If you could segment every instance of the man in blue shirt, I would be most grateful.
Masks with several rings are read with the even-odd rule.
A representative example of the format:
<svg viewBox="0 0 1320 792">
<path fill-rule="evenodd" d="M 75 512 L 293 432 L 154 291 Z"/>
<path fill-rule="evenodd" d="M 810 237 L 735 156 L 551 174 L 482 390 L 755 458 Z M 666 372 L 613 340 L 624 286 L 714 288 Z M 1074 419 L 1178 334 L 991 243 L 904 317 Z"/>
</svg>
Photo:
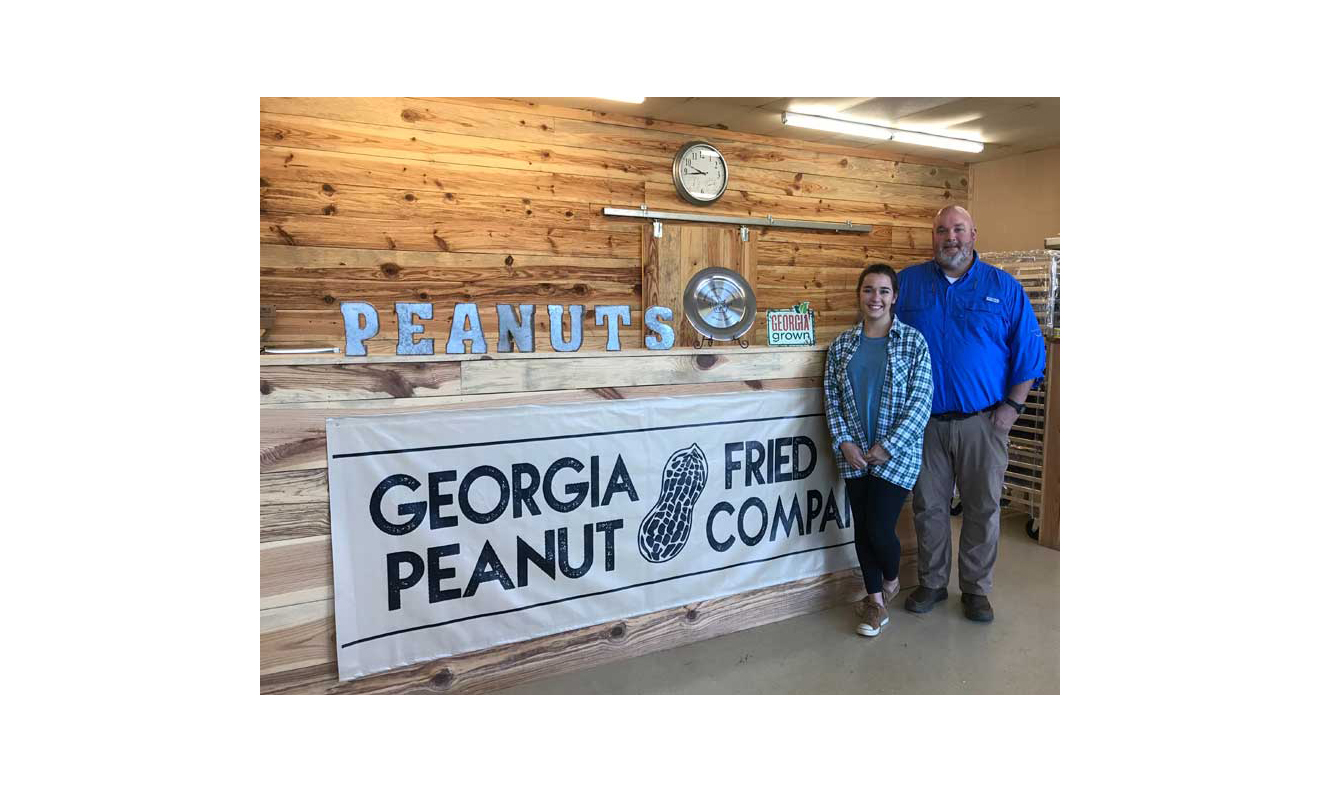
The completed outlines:
<svg viewBox="0 0 1320 792">
<path fill-rule="evenodd" d="M 906 610 L 924 614 L 946 598 L 951 562 L 949 508 L 956 482 L 963 504 L 963 521 L 958 553 L 959 580 L 965 616 L 975 621 L 993 621 L 989 597 L 999 538 L 1000 507 L 1010 428 L 1024 409 L 1028 390 L 1044 374 L 1045 354 L 1042 333 L 1024 289 L 1011 275 L 980 261 L 974 248 L 976 229 L 969 212 L 956 205 L 940 210 L 933 225 L 933 260 L 900 271 L 897 317 L 923 334 L 931 357 L 933 388 L 931 419 L 925 430 L 921 471 L 913 491 L 914 520 L 918 543 L 919 588 L 905 601 Z"/>
</svg>

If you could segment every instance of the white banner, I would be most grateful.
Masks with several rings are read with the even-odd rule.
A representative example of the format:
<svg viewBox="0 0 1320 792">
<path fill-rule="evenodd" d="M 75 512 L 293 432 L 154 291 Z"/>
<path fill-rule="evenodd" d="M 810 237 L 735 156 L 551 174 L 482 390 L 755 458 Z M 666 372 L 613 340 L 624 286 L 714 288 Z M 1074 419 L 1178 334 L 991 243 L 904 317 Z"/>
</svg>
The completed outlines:
<svg viewBox="0 0 1320 792">
<path fill-rule="evenodd" d="M 434 412 L 327 420 L 336 635 L 340 680 L 854 567 L 856 562 L 846 498 L 831 452 L 819 389 Z"/>
</svg>

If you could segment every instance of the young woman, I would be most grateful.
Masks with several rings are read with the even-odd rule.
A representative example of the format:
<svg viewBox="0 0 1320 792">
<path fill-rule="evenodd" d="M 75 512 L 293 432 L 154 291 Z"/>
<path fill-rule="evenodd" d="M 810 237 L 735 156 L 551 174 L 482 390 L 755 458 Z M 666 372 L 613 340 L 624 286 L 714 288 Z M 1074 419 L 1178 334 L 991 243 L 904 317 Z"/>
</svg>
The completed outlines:
<svg viewBox="0 0 1320 792">
<path fill-rule="evenodd" d="M 853 517 L 855 546 L 867 593 L 857 609 L 862 620 L 855 630 L 864 637 L 878 635 L 889 621 L 885 603 L 897 594 L 900 548 L 895 532 L 898 515 L 919 474 L 922 458 L 922 440 L 930 412 L 932 389 L 930 358 L 924 336 L 894 316 L 898 277 L 889 265 L 875 264 L 864 269 L 858 279 L 857 294 L 860 322 L 837 337 L 828 348 L 824 378 L 824 400 L 836 463 L 843 475 Z"/>
</svg>

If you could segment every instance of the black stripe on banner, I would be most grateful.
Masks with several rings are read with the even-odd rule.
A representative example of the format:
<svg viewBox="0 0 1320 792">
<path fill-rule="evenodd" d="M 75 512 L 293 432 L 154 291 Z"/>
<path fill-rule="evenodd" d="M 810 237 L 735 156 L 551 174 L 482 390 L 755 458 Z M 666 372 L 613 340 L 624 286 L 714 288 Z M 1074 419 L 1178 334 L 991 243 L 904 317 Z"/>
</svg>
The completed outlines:
<svg viewBox="0 0 1320 792">
<path fill-rule="evenodd" d="M 658 580 L 634 584 L 604 591 L 578 595 L 555 600 L 538 603 L 517 608 L 472 615 L 442 622 L 406 628 L 359 639 L 342 644 L 340 648 L 346 648 L 370 641 L 423 629 L 427 629 L 492 616 L 502 615 L 544 606 L 613 593 L 631 589 L 734 568 L 746 565 L 767 562 L 800 554 L 847 546 L 855 543 L 851 541 L 823 547 L 805 549 L 763 559 L 756 559 L 711 569 L 687 573 Z"/>
<path fill-rule="evenodd" d="M 687 428 L 815 417 L 824 417 L 824 412 L 807 414 L 779 416 L 765 418 L 739 419 L 636 429 L 619 430 L 587 433 L 474 443 L 349 453 L 334 454 L 331 458 L 336 459 L 380 455 L 469 448 L 545 441 L 633 433 L 639 433 Z"/>
</svg>

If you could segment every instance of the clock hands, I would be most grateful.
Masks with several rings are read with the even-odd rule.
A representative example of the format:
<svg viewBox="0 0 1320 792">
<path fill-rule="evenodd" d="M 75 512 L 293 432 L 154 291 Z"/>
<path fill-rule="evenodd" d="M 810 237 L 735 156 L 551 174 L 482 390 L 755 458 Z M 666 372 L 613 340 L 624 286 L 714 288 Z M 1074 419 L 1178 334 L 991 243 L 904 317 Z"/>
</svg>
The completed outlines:
<svg viewBox="0 0 1320 792">
<path fill-rule="evenodd" d="M 698 174 L 703 175 L 708 175 L 707 172 L 698 170 L 689 166 L 690 170 L 688 175 L 694 175 Z"/>
</svg>

